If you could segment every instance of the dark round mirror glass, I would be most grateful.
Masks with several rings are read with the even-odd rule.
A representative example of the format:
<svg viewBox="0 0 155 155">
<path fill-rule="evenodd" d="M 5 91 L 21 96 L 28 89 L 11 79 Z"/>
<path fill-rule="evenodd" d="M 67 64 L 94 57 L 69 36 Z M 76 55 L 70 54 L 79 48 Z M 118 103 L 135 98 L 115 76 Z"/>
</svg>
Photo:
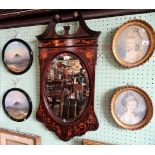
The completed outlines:
<svg viewBox="0 0 155 155">
<path fill-rule="evenodd" d="M 33 56 L 32 51 L 29 45 L 24 41 L 20 39 L 13 39 L 9 41 L 8 41 L 5 45 L 3 49 L 2 55 L 3 59 L 3 62 L 5 66 L 8 70 L 9 71 L 14 74 L 22 74 L 26 72 L 31 67 L 33 59 Z"/>
<path fill-rule="evenodd" d="M 20 121 L 18 122 L 26 120 L 30 115 L 32 111 L 32 104 L 30 98 L 27 93 L 23 90 L 18 88 L 13 88 L 9 90 L 5 93 L 5 94 L 3 98 L 3 107 L 5 112 L 11 119 L 15 121 Z"/>
<path fill-rule="evenodd" d="M 64 53 L 57 56 L 51 61 L 49 66 L 48 69 L 46 77 L 46 88 L 47 102 L 49 106 L 53 113 L 63 121 L 72 121 L 78 118 L 83 112 L 88 102 L 89 98 L 90 90 L 89 79 L 87 71 L 85 68 L 83 63 L 74 55 L 68 53 Z"/>
</svg>

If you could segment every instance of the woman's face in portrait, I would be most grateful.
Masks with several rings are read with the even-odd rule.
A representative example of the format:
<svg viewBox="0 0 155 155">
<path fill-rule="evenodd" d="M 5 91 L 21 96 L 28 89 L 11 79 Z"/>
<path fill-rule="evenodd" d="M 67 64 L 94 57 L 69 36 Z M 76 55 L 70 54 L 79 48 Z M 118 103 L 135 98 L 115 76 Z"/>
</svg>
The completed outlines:
<svg viewBox="0 0 155 155">
<path fill-rule="evenodd" d="M 113 115 L 117 116 L 117 118 L 115 117 L 120 123 L 128 125 L 135 125 L 141 121 L 143 120 L 147 113 L 147 104 L 145 98 L 140 93 L 133 90 L 123 90 L 125 91 L 120 90 L 123 92 L 117 92 L 120 94 L 114 94 L 117 95 L 115 99 L 114 97 L 115 100 L 113 100 L 112 104 L 114 104 L 113 107 L 115 109 L 112 109 Z M 125 87 L 124 89 L 126 89 Z"/>
<path fill-rule="evenodd" d="M 127 38 L 125 42 L 125 48 L 126 52 L 131 51 L 135 51 L 135 43 L 134 39 L 130 38 Z"/>
<path fill-rule="evenodd" d="M 135 112 L 138 105 L 137 101 L 135 100 L 131 100 L 133 101 L 129 101 L 126 103 L 127 111 L 128 112 L 134 113 Z"/>
</svg>

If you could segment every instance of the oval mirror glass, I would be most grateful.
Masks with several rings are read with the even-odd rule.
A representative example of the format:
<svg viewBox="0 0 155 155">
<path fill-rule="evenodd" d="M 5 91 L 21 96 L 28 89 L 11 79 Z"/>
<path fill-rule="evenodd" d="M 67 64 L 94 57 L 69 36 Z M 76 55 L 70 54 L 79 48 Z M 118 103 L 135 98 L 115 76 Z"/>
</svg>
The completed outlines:
<svg viewBox="0 0 155 155">
<path fill-rule="evenodd" d="M 76 57 L 75 55 L 67 53 L 62 53 L 64 54 L 60 54 L 57 56 L 50 62 L 46 76 L 46 81 L 45 88 L 46 86 L 47 103 L 50 109 L 54 115 L 61 119 L 64 122 L 69 121 L 73 121 L 79 117 L 83 112 L 87 104 L 89 99 L 90 89 L 89 79 L 87 71 L 85 67 L 81 60 Z"/>
</svg>

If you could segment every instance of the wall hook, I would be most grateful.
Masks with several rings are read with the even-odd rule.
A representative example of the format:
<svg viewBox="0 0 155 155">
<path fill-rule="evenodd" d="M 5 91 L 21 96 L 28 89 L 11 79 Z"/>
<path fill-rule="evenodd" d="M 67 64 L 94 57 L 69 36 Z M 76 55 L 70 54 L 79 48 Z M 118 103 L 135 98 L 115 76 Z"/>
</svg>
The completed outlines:
<svg viewBox="0 0 155 155">
<path fill-rule="evenodd" d="M 130 83 L 128 81 L 127 86 L 133 85 L 133 81 L 132 83 Z"/>
<path fill-rule="evenodd" d="M 101 55 L 99 52 L 97 55 L 97 57 L 98 59 Z"/>
<path fill-rule="evenodd" d="M 16 126 L 16 132 L 20 132 L 20 128 L 17 128 Z"/>
<path fill-rule="evenodd" d="M 14 84 L 15 89 L 20 80 L 19 78 L 14 78 L 16 79 L 12 79 Z"/>
<path fill-rule="evenodd" d="M 16 29 L 15 31 L 15 37 L 13 38 L 19 38 L 19 33 Z"/>
</svg>

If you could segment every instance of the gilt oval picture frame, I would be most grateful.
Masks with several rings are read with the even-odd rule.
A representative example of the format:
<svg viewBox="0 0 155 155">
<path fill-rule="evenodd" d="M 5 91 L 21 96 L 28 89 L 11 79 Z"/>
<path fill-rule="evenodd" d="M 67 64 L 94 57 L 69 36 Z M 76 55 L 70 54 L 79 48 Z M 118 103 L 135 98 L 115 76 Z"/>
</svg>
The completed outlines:
<svg viewBox="0 0 155 155">
<path fill-rule="evenodd" d="M 33 55 L 32 51 L 30 47 L 24 40 L 18 39 L 15 38 L 8 41 L 5 45 L 2 52 L 2 57 L 4 66 L 6 67 L 8 71 L 14 74 L 19 75 L 24 73 L 28 71 L 32 64 L 33 60 Z"/>
<path fill-rule="evenodd" d="M 20 122 L 24 121 L 29 118 L 30 114 L 31 116 L 32 108 L 32 102 L 28 94 L 23 90 L 19 88 L 13 88 L 11 89 L 10 89 L 4 94 L 3 99 L 3 108 L 7 116 L 11 119 L 15 121 Z"/>
<path fill-rule="evenodd" d="M 141 128 L 145 126 L 150 120 L 152 118 L 153 112 L 153 107 L 152 102 L 150 98 L 145 91 L 135 86 L 125 86 L 116 90 L 116 91 L 112 98 L 111 103 L 111 112 L 114 119 L 117 123 L 117 124 L 126 129 L 132 130 L 136 130 Z"/>
<path fill-rule="evenodd" d="M 127 67 L 129 68 L 138 66 L 144 63 L 150 58 L 153 53 L 155 46 L 155 40 L 153 28 L 146 22 L 142 20 L 136 19 L 135 20 L 131 20 L 127 22 L 122 25 L 117 29 L 115 34 L 113 38 L 112 44 L 112 48 L 113 54 L 116 59 L 122 66 Z"/>
</svg>

